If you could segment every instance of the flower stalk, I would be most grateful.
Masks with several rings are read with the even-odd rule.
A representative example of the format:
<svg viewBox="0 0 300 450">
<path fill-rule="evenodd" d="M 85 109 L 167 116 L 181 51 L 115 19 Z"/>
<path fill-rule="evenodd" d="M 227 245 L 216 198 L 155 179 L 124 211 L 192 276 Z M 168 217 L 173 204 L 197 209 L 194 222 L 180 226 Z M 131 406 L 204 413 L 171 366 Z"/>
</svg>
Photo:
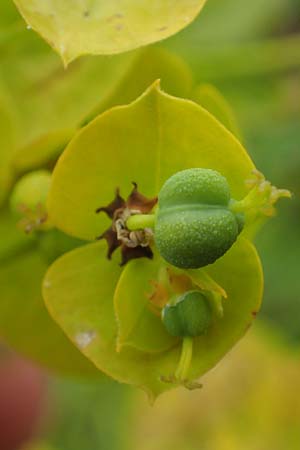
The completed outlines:
<svg viewBox="0 0 300 450">
<path fill-rule="evenodd" d="M 136 214 L 132 215 L 127 219 L 126 224 L 127 228 L 132 231 L 135 231 L 147 228 L 154 228 L 155 220 L 156 217 L 155 214 Z"/>
<path fill-rule="evenodd" d="M 182 381 L 183 382 L 188 379 L 188 372 L 191 364 L 193 351 L 193 338 L 191 337 L 186 337 L 183 339 L 182 346 L 181 354 L 180 358 L 179 363 L 175 372 L 175 377 L 178 381 Z"/>
</svg>

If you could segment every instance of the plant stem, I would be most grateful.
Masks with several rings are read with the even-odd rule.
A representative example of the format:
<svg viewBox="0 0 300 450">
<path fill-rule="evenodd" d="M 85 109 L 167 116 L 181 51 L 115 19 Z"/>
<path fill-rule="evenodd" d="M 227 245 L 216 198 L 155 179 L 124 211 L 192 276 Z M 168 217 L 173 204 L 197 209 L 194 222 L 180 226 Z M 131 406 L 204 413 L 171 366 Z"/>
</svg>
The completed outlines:
<svg viewBox="0 0 300 450">
<path fill-rule="evenodd" d="M 230 206 L 230 210 L 235 213 L 245 213 L 250 209 L 256 206 L 258 195 L 258 187 L 254 187 L 242 200 L 232 202 Z"/>
<path fill-rule="evenodd" d="M 183 340 L 181 354 L 179 363 L 176 370 L 175 375 L 176 379 L 182 381 L 187 379 L 187 377 L 191 362 L 192 358 L 193 346 L 193 338 L 191 337 L 185 337 Z"/>
<path fill-rule="evenodd" d="M 154 228 L 155 218 L 155 214 L 137 214 L 130 216 L 127 220 L 126 225 L 128 229 L 134 231 L 143 229 L 148 228 Z"/>
</svg>

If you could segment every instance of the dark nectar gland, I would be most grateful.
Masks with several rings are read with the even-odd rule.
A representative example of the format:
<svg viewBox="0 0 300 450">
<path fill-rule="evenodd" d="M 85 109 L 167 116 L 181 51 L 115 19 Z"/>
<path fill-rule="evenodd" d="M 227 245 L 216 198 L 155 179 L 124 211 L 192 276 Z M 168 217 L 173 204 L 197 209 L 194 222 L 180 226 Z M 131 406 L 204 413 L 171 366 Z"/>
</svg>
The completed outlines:
<svg viewBox="0 0 300 450">
<path fill-rule="evenodd" d="M 144 257 L 152 259 L 153 253 L 151 249 L 151 245 L 153 241 L 153 232 L 150 227 L 138 230 L 130 230 L 127 226 L 127 220 L 133 216 L 150 213 L 157 203 L 157 197 L 150 199 L 141 194 L 138 190 L 137 184 L 133 182 L 133 188 L 126 201 L 121 197 L 119 189 L 117 189 L 114 200 L 106 206 L 97 209 L 96 213 L 104 212 L 112 221 L 111 226 L 100 235 L 97 239 L 106 239 L 108 246 L 107 256 L 109 260 L 116 249 L 120 247 L 121 251 L 121 266 L 125 264 L 132 259 Z"/>
</svg>

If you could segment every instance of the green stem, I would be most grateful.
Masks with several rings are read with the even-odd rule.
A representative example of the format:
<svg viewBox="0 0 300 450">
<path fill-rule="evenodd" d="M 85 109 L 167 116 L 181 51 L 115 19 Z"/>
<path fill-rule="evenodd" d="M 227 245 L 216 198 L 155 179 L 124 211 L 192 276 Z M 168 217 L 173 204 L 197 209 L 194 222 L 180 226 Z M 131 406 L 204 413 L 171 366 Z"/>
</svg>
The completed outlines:
<svg viewBox="0 0 300 450">
<path fill-rule="evenodd" d="M 134 231 L 143 229 L 148 228 L 154 228 L 155 220 L 155 214 L 137 214 L 130 216 L 127 220 L 126 225 L 128 229 Z"/>
<path fill-rule="evenodd" d="M 193 338 L 191 337 L 185 337 L 183 340 L 181 353 L 180 360 L 175 373 L 175 376 L 177 380 L 186 380 L 191 363 L 193 350 Z"/>
<path fill-rule="evenodd" d="M 230 210 L 235 213 L 245 213 L 250 209 L 256 206 L 258 195 L 258 189 L 254 188 L 241 200 L 237 201 L 233 201 L 230 206 Z"/>
</svg>

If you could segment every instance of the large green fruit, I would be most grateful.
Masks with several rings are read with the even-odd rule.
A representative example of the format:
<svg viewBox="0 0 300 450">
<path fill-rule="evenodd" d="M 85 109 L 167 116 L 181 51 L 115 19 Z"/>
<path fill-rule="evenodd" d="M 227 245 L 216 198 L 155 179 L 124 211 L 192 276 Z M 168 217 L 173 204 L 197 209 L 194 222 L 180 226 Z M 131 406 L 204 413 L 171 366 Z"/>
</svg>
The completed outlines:
<svg viewBox="0 0 300 450">
<path fill-rule="evenodd" d="M 242 228 L 242 217 L 230 211 L 230 190 L 227 180 L 219 173 L 211 169 L 195 168 L 178 172 L 167 180 L 160 191 L 158 199 L 158 209 L 155 227 L 155 243 L 159 252 L 164 259 L 173 265 L 180 268 L 199 268 L 212 263 L 224 254 L 235 242 Z"/>
</svg>

